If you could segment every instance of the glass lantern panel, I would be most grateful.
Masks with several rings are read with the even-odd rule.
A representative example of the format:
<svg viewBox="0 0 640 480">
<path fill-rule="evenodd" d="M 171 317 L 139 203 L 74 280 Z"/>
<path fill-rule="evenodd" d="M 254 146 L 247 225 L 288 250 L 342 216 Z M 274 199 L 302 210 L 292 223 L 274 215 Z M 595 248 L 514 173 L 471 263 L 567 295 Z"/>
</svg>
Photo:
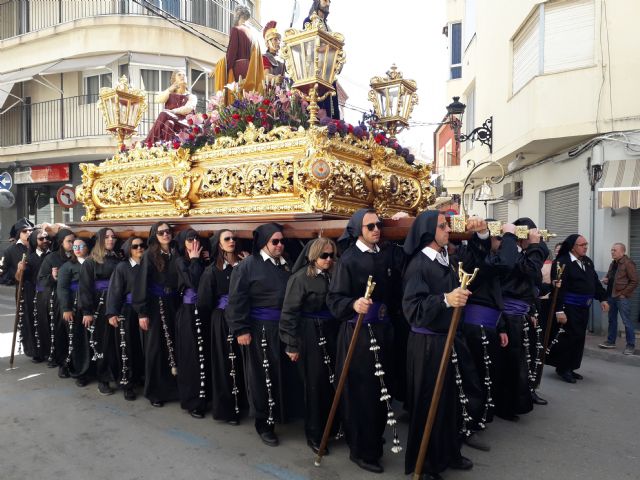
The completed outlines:
<svg viewBox="0 0 640 480">
<path fill-rule="evenodd" d="M 321 44 L 320 51 L 320 77 L 328 83 L 331 83 L 334 72 L 333 73 L 337 50 L 334 46 L 329 44 Z"/>
<path fill-rule="evenodd" d="M 107 119 L 107 123 L 109 126 L 113 126 L 117 124 L 117 98 L 114 94 L 114 96 L 109 97 L 105 100 L 104 104 L 105 108 L 105 112 Z"/>
<path fill-rule="evenodd" d="M 304 78 L 315 78 L 315 47 L 316 45 L 315 38 L 311 38 L 304 42 Z"/>
<path fill-rule="evenodd" d="M 387 88 L 388 113 L 387 111 L 387 116 L 394 116 L 398 115 L 400 95 L 400 85 L 392 85 Z"/>
<path fill-rule="evenodd" d="M 294 77 L 294 81 L 304 77 L 303 59 L 303 55 L 302 44 L 296 44 L 291 46 L 291 50 L 292 58 L 293 62 L 294 72 L 292 72 Z"/>
<path fill-rule="evenodd" d="M 127 126 L 129 103 L 129 101 L 125 99 L 120 99 L 119 104 L 119 122 L 120 126 Z"/>
</svg>

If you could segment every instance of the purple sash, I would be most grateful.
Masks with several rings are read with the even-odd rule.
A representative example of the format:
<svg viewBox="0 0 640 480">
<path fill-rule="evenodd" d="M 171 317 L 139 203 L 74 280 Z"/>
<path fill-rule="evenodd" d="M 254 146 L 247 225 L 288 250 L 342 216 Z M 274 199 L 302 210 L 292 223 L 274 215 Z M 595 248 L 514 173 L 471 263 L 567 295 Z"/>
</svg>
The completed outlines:
<svg viewBox="0 0 640 480">
<path fill-rule="evenodd" d="M 220 295 L 216 308 L 218 309 L 225 310 L 228 305 L 228 299 L 229 299 L 228 295 Z"/>
<path fill-rule="evenodd" d="M 566 292 L 564 295 L 564 303 L 566 304 L 583 307 L 587 307 L 591 306 L 593 298 L 591 295 L 581 294 Z"/>
<path fill-rule="evenodd" d="M 262 321 L 279 322 L 281 314 L 281 309 L 268 307 L 253 307 L 250 312 L 251 317 L 255 320 Z"/>
<path fill-rule="evenodd" d="M 149 293 L 155 296 L 160 297 L 168 297 L 174 295 L 174 290 L 169 287 L 164 287 L 161 285 L 156 283 L 152 283 L 148 288 Z"/>
<path fill-rule="evenodd" d="M 425 335 L 445 335 L 445 333 L 439 333 L 423 327 L 420 327 L 412 326 L 411 329 L 412 332 Z"/>
<path fill-rule="evenodd" d="M 184 291 L 183 296 L 183 303 L 185 304 L 192 305 L 196 303 L 197 301 L 197 292 L 193 289 L 189 288 Z"/>
<path fill-rule="evenodd" d="M 463 323 L 474 325 L 495 329 L 500 316 L 500 311 L 486 306 L 475 304 L 467 304 L 464 309 L 463 314 Z"/>
<path fill-rule="evenodd" d="M 389 322 L 390 318 L 387 312 L 387 307 L 384 303 L 380 302 L 373 302 L 367 313 L 363 319 L 363 323 L 367 324 L 372 323 L 385 323 Z M 349 320 L 350 323 L 357 323 L 358 314 L 356 314 L 353 319 Z"/>
<path fill-rule="evenodd" d="M 101 291 L 106 290 L 109 288 L 109 280 L 95 280 L 94 284 L 95 290 Z"/>
<path fill-rule="evenodd" d="M 328 309 L 318 311 L 314 312 L 304 312 L 304 310 L 301 314 L 302 317 L 310 319 L 316 319 L 324 321 L 331 320 L 335 319 L 334 318 Z"/>
<path fill-rule="evenodd" d="M 70 284 L 70 290 L 73 292 L 77 292 L 79 287 L 79 283 L 76 281 L 72 281 Z"/>
<path fill-rule="evenodd" d="M 522 316 L 526 315 L 529 311 L 529 304 L 526 302 L 521 300 L 510 298 L 504 298 L 504 313 L 511 316 Z"/>
<path fill-rule="evenodd" d="M 125 303 L 130 305 L 131 303 L 132 305 L 132 293 L 127 293 L 125 299 Z"/>
</svg>

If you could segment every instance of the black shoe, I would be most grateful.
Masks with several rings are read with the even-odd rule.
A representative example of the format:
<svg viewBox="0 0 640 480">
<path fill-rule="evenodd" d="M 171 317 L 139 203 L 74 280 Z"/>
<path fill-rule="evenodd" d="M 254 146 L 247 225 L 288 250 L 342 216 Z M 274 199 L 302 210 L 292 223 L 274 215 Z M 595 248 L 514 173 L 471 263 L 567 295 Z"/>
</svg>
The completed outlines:
<svg viewBox="0 0 640 480">
<path fill-rule="evenodd" d="M 99 382 L 98 386 L 98 390 L 100 394 L 105 396 L 109 395 L 113 395 L 114 391 L 109 385 L 107 382 Z"/>
<path fill-rule="evenodd" d="M 70 374 L 68 369 L 66 366 L 62 366 L 58 368 L 58 377 L 61 378 L 69 378 L 70 376 Z"/>
<path fill-rule="evenodd" d="M 358 458 L 350 454 L 349 458 L 353 462 L 358 466 L 364 470 L 374 473 L 383 473 L 384 470 L 377 460 L 371 461 L 365 461 L 364 459 Z"/>
<path fill-rule="evenodd" d="M 155 407 L 159 408 L 164 406 L 164 402 L 162 401 L 150 401 L 151 405 L 154 407 Z"/>
<path fill-rule="evenodd" d="M 127 389 L 124 389 L 124 396 L 125 400 L 129 401 L 133 401 L 136 400 L 137 397 L 133 389 L 129 388 L 125 388 Z"/>
<path fill-rule="evenodd" d="M 437 473 L 424 473 L 420 475 L 420 480 L 443 480 L 443 477 Z"/>
<path fill-rule="evenodd" d="M 534 404 L 539 405 L 547 405 L 548 401 L 539 396 L 535 390 L 532 390 L 531 393 L 532 400 Z"/>
<path fill-rule="evenodd" d="M 319 454 L 320 445 L 321 441 L 315 441 L 311 439 L 307 439 L 307 444 L 312 450 L 315 454 Z M 323 455 L 329 455 L 329 451 L 328 447 L 325 447 Z"/>
<path fill-rule="evenodd" d="M 583 380 L 584 378 L 583 376 L 578 373 L 574 371 L 572 371 L 571 374 L 574 379 L 579 380 Z"/>
<path fill-rule="evenodd" d="M 449 464 L 449 468 L 457 470 L 469 470 L 473 468 L 473 462 L 469 459 L 463 456 L 460 456 L 459 460 L 454 461 Z"/>
<path fill-rule="evenodd" d="M 42 363 L 44 360 L 44 358 L 35 356 L 31 359 L 32 364 L 33 363 Z"/>
<path fill-rule="evenodd" d="M 81 387 L 85 387 L 89 382 L 89 380 L 87 378 L 83 377 L 78 377 L 75 382 L 76 386 Z"/>
<path fill-rule="evenodd" d="M 477 432 L 468 437 L 465 437 L 463 441 L 466 445 L 470 447 L 478 450 L 487 452 L 491 450 L 490 446 L 480 438 L 479 434 Z"/>
<path fill-rule="evenodd" d="M 196 408 L 196 409 L 189 410 L 189 413 L 193 418 L 202 419 L 204 418 L 204 412 L 200 409 Z"/>
<path fill-rule="evenodd" d="M 54 368 L 58 367 L 58 364 L 53 360 L 51 360 L 47 362 L 47 367 L 50 368 Z"/>
<path fill-rule="evenodd" d="M 259 435 L 263 443 L 269 446 L 275 447 L 279 445 L 279 440 L 275 432 L 271 431 L 267 431 L 265 432 L 259 433 Z"/>
<path fill-rule="evenodd" d="M 563 380 L 568 383 L 575 384 L 576 380 L 572 375 L 570 371 L 560 371 L 556 370 L 556 372 L 560 377 Z"/>
<path fill-rule="evenodd" d="M 235 418 L 228 419 L 227 422 L 230 425 L 234 426 L 238 426 L 240 422 L 239 423 L 239 418 L 235 417 Z"/>
</svg>

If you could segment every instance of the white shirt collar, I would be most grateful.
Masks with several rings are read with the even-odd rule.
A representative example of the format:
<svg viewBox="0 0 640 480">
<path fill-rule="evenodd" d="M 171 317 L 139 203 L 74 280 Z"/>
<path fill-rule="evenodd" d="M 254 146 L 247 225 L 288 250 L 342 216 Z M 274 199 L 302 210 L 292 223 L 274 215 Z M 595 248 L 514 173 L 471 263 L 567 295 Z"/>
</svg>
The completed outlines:
<svg viewBox="0 0 640 480">
<path fill-rule="evenodd" d="M 582 261 L 575 256 L 574 257 L 573 253 L 569 252 L 570 258 L 572 262 L 576 261 L 580 263 L 582 263 Z"/>
<path fill-rule="evenodd" d="M 364 242 L 359 239 L 358 239 L 355 245 L 361 251 L 365 253 L 367 252 L 372 253 L 378 253 L 380 250 L 379 245 L 375 244 L 373 249 L 370 249 Z"/>
<path fill-rule="evenodd" d="M 43 255 L 46 252 L 38 248 L 36 248 L 36 253 L 39 257 Z"/>
<path fill-rule="evenodd" d="M 78 262 L 82 265 L 85 261 L 87 257 L 81 258 L 83 257 L 77 257 Z"/>
<path fill-rule="evenodd" d="M 131 266 L 132 267 L 136 267 L 134 266 L 139 265 L 139 262 L 137 262 L 131 257 L 129 257 L 129 262 Z"/>
<path fill-rule="evenodd" d="M 270 260 L 274 265 L 278 265 L 275 259 L 269 255 L 263 250 L 260 250 L 260 254 L 264 261 Z M 280 265 L 284 265 L 287 263 L 284 257 L 280 257 Z"/>
<path fill-rule="evenodd" d="M 424 247 L 421 252 L 426 255 L 429 259 L 433 261 L 437 260 L 441 265 L 445 266 L 449 266 L 449 260 L 448 253 L 446 249 L 444 249 L 440 252 L 434 249 L 429 246 Z"/>
<path fill-rule="evenodd" d="M 20 238 L 18 239 L 17 239 L 15 243 L 18 244 L 22 244 L 23 246 L 27 246 L 27 243 L 23 242 Z"/>
</svg>

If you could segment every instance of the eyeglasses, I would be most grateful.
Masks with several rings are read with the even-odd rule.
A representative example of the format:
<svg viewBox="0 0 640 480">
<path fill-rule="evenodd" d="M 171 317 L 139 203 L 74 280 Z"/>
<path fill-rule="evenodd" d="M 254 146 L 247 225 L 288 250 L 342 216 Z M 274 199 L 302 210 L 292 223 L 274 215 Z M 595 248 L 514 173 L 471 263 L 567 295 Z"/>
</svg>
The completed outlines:
<svg viewBox="0 0 640 480">
<path fill-rule="evenodd" d="M 73 245 L 72 248 L 74 251 L 81 250 L 85 248 L 86 248 L 86 244 L 83 244 L 79 245 Z"/>
<path fill-rule="evenodd" d="M 377 228 L 379 230 L 381 230 L 383 223 L 382 221 L 378 221 L 378 222 L 366 224 L 365 226 L 368 230 L 369 231 L 373 231 Z"/>
<path fill-rule="evenodd" d="M 170 236 L 171 234 L 171 230 L 169 229 L 160 229 L 156 231 L 157 236 Z"/>
<path fill-rule="evenodd" d="M 272 239 L 270 243 L 274 246 L 279 246 L 277 245 L 282 244 L 284 247 L 284 239 Z"/>
<path fill-rule="evenodd" d="M 225 237 L 224 236 L 223 241 L 228 242 L 234 241 L 236 240 L 235 237 L 231 236 L 227 237 Z"/>
<path fill-rule="evenodd" d="M 46 236 L 42 236 L 44 237 L 37 237 L 37 240 L 40 241 L 49 241 L 49 238 Z"/>
<path fill-rule="evenodd" d="M 332 251 L 331 253 L 327 252 L 324 252 L 320 254 L 318 258 L 324 260 L 330 259 L 334 259 L 335 257 L 335 255 Z"/>
<path fill-rule="evenodd" d="M 144 249 L 146 248 L 146 245 L 144 243 L 141 243 L 137 244 L 132 244 L 130 248 L 133 250 Z"/>
</svg>

